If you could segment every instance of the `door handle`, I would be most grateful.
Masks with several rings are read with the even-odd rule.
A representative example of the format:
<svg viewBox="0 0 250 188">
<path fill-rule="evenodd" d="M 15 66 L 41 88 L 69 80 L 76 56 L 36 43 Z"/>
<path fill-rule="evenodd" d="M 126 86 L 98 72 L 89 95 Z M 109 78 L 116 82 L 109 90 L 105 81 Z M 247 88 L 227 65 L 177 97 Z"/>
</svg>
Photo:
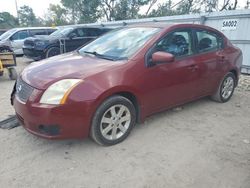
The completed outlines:
<svg viewBox="0 0 250 188">
<path fill-rule="evenodd" d="M 188 67 L 189 70 L 196 71 L 198 69 L 198 65 L 194 64 L 189 66 Z"/>
</svg>

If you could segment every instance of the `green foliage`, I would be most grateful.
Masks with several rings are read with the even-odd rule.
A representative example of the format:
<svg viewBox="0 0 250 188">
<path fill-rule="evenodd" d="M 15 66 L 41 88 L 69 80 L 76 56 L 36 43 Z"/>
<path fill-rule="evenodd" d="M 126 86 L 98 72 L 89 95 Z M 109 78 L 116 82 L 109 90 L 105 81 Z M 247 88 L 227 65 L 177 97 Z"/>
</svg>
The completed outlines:
<svg viewBox="0 0 250 188">
<path fill-rule="evenodd" d="M 138 13 L 141 7 L 148 4 L 151 0 L 101 0 L 101 5 L 100 3 L 101 11 L 102 15 L 106 18 L 107 21 L 117 20 L 134 19 L 140 17 L 139 13 Z"/>
<path fill-rule="evenodd" d="M 101 15 L 99 9 L 100 4 L 100 0 L 61 0 L 62 5 L 64 6 L 67 11 L 68 11 L 71 18 L 71 22 L 74 23 L 87 23 L 96 22 Z"/>
<path fill-rule="evenodd" d="M 147 16 L 150 17 L 156 17 L 167 16 L 176 15 L 177 13 L 177 11 L 171 8 L 173 5 L 172 1 L 170 0 L 169 0 L 163 4 L 157 6 L 159 7 L 157 9 L 153 9 L 151 13 Z"/>
<path fill-rule="evenodd" d="M 26 27 L 31 26 L 35 26 L 39 25 L 38 21 L 33 11 L 33 9 L 28 6 L 25 5 L 19 8 L 21 9 L 18 12 L 19 16 L 19 20 L 20 26 L 24 26 Z"/>
<path fill-rule="evenodd" d="M 186 14 L 195 13 L 199 13 L 200 11 L 200 6 L 198 6 L 198 8 L 195 6 L 199 5 L 199 0 L 186 0 L 181 3 L 179 5 L 176 9 L 178 15 Z"/>
<path fill-rule="evenodd" d="M 48 12 L 45 19 L 44 24 L 48 26 L 52 26 L 54 25 L 58 26 L 63 25 L 67 25 L 69 22 L 67 16 L 68 13 L 67 10 L 59 5 L 50 4 L 49 7 Z"/>
<path fill-rule="evenodd" d="M 8 12 L 0 12 L 0 28 L 3 29 L 7 29 L 15 27 L 18 25 L 18 21 L 17 18 L 16 18 Z"/>
</svg>

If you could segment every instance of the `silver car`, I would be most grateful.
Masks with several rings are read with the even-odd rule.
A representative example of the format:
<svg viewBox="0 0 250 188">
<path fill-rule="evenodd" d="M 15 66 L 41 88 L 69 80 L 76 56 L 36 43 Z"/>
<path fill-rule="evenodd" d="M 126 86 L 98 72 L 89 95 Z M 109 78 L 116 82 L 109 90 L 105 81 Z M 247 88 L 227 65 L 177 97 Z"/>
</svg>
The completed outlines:
<svg viewBox="0 0 250 188">
<path fill-rule="evenodd" d="M 30 27 L 28 28 L 14 28 L 7 31 L 3 34 L 0 37 L 0 47 L 1 51 L 9 51 L 9 50 L 13 51 L 16 55 L 23 55 L 23 49 L 22 49 L 24 42 L 25 39 L 29 37 L 33 37 L 37 35 L 49 35 L 52 33 L 56 30 L 58 30 L 56 28 L 44 27 Z"/>
</svg>

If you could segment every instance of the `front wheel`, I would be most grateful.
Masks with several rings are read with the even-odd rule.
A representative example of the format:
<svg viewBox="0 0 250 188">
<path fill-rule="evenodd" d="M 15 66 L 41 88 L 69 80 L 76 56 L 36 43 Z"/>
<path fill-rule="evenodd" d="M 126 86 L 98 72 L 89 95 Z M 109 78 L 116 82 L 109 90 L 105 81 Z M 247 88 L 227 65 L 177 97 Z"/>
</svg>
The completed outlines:
<svg viewBox="0 0 250 188">
<path fill-rule="evenodd" d="M 47 58 L 61 54 L 60 53 L 60 49 L 57 47 L 52 47 L 48 49 L 46 53 L 46 58 Z"/>
<path fill-rule="evenodd" d="M 136 113 L 135 108 L 131 101 L 124 97 L 116 95 L 109 98 L 102 103 L 97 110 L 93 118 L 90 135 L 95 142 L 101 145 L 107 145 L 107 146 L 116 144 L 123 141 L 129 134 L 136 122 Z"/>
<path fill-rule="evenodd" d="M 216 101 L 219 102 L 223 103 L 229 101 L 232 96 L 237 82 L 236 79 L 235 75 L 232 73 L 230 72 L 226 74 L 226 75 L 222 81 L 217 91 L 211 98 Z"/>
</svg>

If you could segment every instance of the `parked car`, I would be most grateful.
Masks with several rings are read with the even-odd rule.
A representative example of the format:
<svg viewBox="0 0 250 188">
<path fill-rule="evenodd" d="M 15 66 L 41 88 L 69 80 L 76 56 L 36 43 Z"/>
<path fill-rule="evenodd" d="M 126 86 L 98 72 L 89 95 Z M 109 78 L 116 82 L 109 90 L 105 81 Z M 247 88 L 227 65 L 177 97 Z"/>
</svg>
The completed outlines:
<svg viewBox="0 0 250 188">
<path fill-rule="evenodd" d="M 0 36 L 6 32 L 8 30 L 6 29 L 0 29 Z"/>
<path fill-rule="evenodd" d="M 55 57 L 30 65 L 23 71 L 14 88 L 12 98 L 17 116 L 26 130 L 36 135 L 49 139 L 70 138 L 80 138 L 91 136 L 98 144 L 105 145 L 117 144 L 126 138 L 136 123 L 155 113 L 202 97 L 209 96 L 216 101 L 223 103 L 230 99 L 238 82 L 242 60 L 242 53 L 240 49 L 234 46 L 221 32 L 206 26 L 190 24 L 165 25 L 161 23 L 144 25 L 130 26 L 109 32 L 78 50 L 74 52 Z"/>
<path fill-rule="evenodd" d="M 0 48 L 3 49 L 5 50 L 3 51 L 8 51 L 8 49 L 11 49 L 17 55 L 22 55 L 23 53 L 22 47 L 25 39 L 32 36 L 45 35 L 49 35 L 58 29 L 54 28 L 46 27 L 29 27 L 27 28 L 17 28 L 11 29 L 6 32 L 0 36 Z"/>
<path fill-rule="evenodd" d="M 74 50 L 75 50 L 81 46 L 103 34 L 111 30 L 110 28 L 98 27 L 75 26 L 70 26 L 59 29 L 57 32 L 52 33 L 50 36 L 31 38 L 26 39 L 23 47 L 24 55 L 35 60 L 39 60 L 57 55 L 58 55 L 63 52 L 70 52 Z"/>
</svg>

